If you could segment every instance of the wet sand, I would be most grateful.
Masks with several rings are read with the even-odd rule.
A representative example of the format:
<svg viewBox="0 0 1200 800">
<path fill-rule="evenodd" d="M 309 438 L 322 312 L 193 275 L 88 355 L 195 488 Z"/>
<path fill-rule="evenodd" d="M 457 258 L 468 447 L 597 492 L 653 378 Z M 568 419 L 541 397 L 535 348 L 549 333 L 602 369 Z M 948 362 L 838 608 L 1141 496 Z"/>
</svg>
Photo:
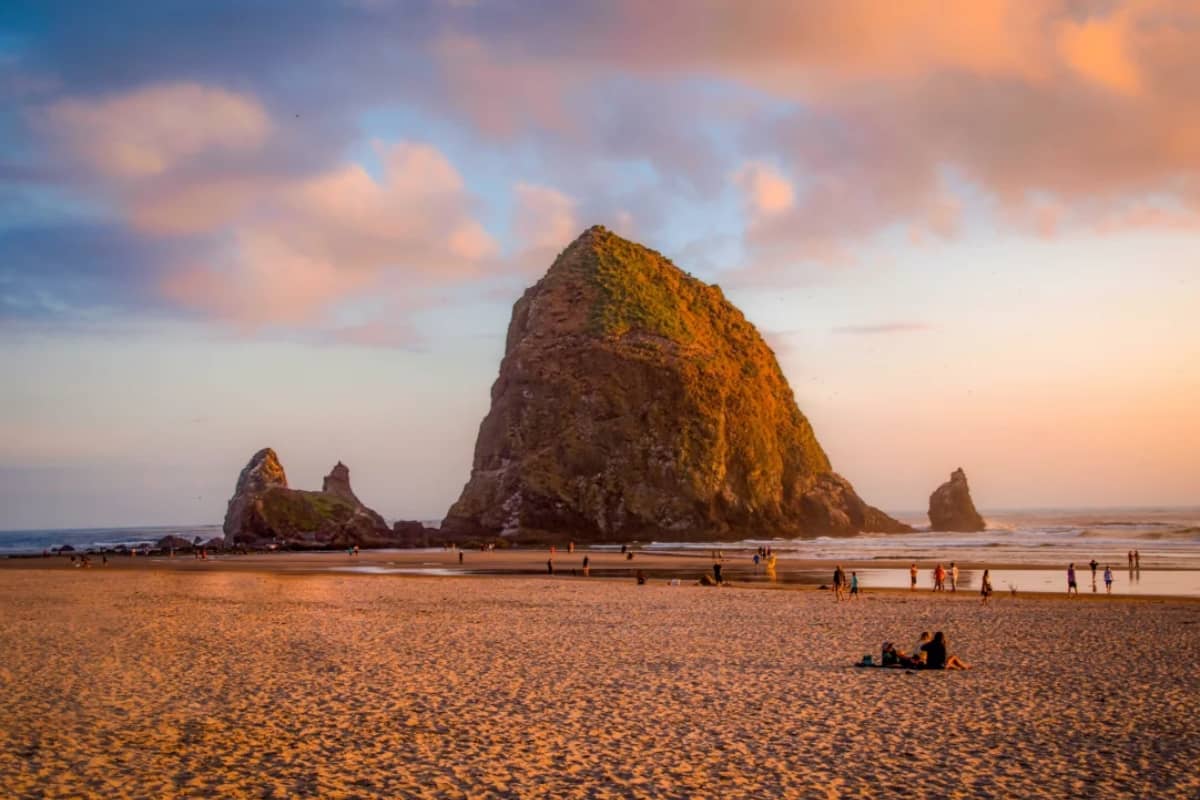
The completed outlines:
<svg viewBox="0 0 1200 800">
<path fill-rule="evenodd" d="M 464 551 L 461 565 L 458 550 L 368 550 L 349 557 L 344 551 L 255 553 L 247 555 L 213 554 L 208 561 L 198 561 L 189 554 L 142 556 L 110 555 L 108 564 L 101 568 L 99 556 L 93 556 L 93 567 L 111 570 L 242 571 L 299 574 L 339 573 L 486 577 L 547 575 L 548 549 L 525 548 L 509 550 Z M 651 579 L 694 581 L 711 572 L 712 558 L 708 552 L 672 552 L 637 550 L 632 561 L 612 548 L 580 549 L 571 554 L 560 548 L 553 556 L 556 577 L 582 577 L 582 558 L 589 558 L 591 577 L 625 579 L 641 570 Z M 1200 599 L 1200 571 L 1189 569 L 1115 570 L 1113 595 L 1106 595 L 1100 568 L 1096 593 L 1091 592 L 1090 573 L 1084 564 L 1078 570 L 1080 594 L 1086 597 L 1114 600 L 1130 595 Z M 724 550 L 723 576 L 734 583 L 775 588 L 814 588 L 831 582 L 834 564 L 827 559 L 780 558 L 773 573 L 753 563 L 751 552 Z M 1014 588 L 1021 594 L 1040 593 L 1066 595 L 1066 565 L 961 562 L 960 589 L 971 595 L 977 592 L 983 568 L 991 569 L 993 586 L 999 594 Z M 865 591 L 908 590 L 908 561 L 847 559 L 841 562 L 847 572 L 858 569 Z M 0 558 L 0 569 L 65 570 L 73 566 L 67 556 Z M 932 589 L 932 562 L 921 561 L 917 593 Z"/>
<path fill-rule="evenodd" d="M 911 793 L 949 797 L 1196 797 L 1200 792 L 1200 604 L 1183 601 L 1086 602 L 1000 597 L 985 608 L 974 597 L 875 592 L 854 603 L 835 603 L 828 592 L 717 588 L 562 577 L 426 577 L 324 574 L 308 555 L 202 562 L 79 569 L 51 566 L 0 569 L 0 685 L 6 704 L 0 720 L 0 797 L 832 797 Z M 953 651 L 976 665 L 970 672 L 910 672 L 849 666 L 888 638 L 908 647 L 921 629 L 946 631 Z"/>
</svg>

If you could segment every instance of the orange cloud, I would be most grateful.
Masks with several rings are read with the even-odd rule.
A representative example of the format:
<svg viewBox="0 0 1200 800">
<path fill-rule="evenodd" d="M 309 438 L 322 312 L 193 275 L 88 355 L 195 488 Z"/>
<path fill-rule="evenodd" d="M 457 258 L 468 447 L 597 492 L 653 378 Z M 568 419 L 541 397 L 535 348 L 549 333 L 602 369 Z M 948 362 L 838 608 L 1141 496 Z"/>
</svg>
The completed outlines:
<svg viewBox="0 0 1200 800">
<path fill-rule="evenodd" d="M 744 165 L 733 174 L 733 182 L 742 190 L 748 209 L 755 215 L 772 215 L 792 208 L 795 201 L 794 191 L 790 182 L 771 167 L 759 162 L 752 162 Z"/>
<path fill-rule="evenodd" d="M 1136 65 L 1129 58 L 1125 44 L 1125 17 L 1120 14 L 1106 20 L 1089 20 L 1080 24 L 1074 23 L 1065 23 L 1058 38 L 1059 48 L 1066 63 L 1081 75 L 1096 83 L 1119 92 L 1130 94 L 1138 92 L 1141 83 Z"/>
</svg>

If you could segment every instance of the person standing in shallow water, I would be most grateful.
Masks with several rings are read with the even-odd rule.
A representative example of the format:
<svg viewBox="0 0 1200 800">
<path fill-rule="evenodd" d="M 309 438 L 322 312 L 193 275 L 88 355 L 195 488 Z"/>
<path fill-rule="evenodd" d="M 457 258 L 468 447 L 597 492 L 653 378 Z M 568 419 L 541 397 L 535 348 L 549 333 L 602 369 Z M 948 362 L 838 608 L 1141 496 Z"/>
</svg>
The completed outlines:
<svg viewBox="0 0 1200 800">
<path fill-rule="evenodd" d="M 1078 589 L 1074 564 L 1073 562 L 1069 564 L 1067 572 L 1068 587 L 1067 592 L 1068 596 L 1072 596 L 1072 592 L 1077 598 L 1078 594 Z"/>
<path fill-rule="evenodd" d="M 1106 565 L 1104 573 L 1104 580 L 1106 587 L 1106 593 L 1111 594 L 1111 590 L 1113 581 L 1113 574 L 1110 565 Z"/>
<path fill-rule="evenodd" d="M 956 592 L 959 578 L 959 568 L 957 567 L 955 562 L 951 562 L 949 571 L 951 590 L 952 592 Z"/>
<path fill-rule="evenodd" d="M 917 565 L 914 561 L 910 567 L 910 591 L 915 591 L 917 586 L 918 570 Z"/>
</svg>

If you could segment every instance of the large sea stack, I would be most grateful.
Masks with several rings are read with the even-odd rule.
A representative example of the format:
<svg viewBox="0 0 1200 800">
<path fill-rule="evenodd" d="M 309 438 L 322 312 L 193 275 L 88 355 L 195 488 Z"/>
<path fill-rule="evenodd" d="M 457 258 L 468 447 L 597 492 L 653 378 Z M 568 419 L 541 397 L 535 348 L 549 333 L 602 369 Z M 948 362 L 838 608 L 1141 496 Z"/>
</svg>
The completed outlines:
<svg viewBox="0 0 1200 800">
<path fill-rule="evenodd" d="M 864 502 L 832 468 L 767 344 L 742 313 L 726 300 L 719 288 L 698 281 L 655 252 L 595 226 L 587 230 L 559 256 L 544 277 L 515 303 L 490 410 L 480 426 L 470 479 L 442 525 L 442 534 L 451 540 L 500 537 L 519 542 L 669 540 L 708 541 L 756 536 L 848 535 L 861 531 L 898 532 L 911 529 Z"/>
<path fill-rule="evenodd" d="M 224 521 L 225 542 L 227 546 L 259 546 L 267 543 L 294 548 L 337 548 L 357 545 L 365 547 L 393 545 L 397 540 L 380 515 L 360 502 L 351 489 L 348 468 L 339 461 L 324 481 L 323 492 L 289 489 L 284 470 L 275 452 L 266 447 L 253 456 L 240 475 Z"/>
<path fill-rule="evenodd" d="M 985 530 L 986 525 L 984 519 L 977 511 L 971 497 L 965 471 L 960 467 L 951 474 L 950 480 L 938 487 L 930 496 L 928 513 L 932 530 L 939 531 L 972 532 Z"/>
</svg>

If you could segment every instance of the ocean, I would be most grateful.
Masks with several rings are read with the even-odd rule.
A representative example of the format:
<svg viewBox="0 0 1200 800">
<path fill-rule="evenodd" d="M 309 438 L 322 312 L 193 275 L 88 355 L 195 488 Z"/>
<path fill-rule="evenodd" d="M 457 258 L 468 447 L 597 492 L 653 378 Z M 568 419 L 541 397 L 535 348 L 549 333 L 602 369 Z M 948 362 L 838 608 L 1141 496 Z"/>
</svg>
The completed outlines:
<svg viewBox="0 0 1200 800">
<path fill-rule="evenodd" d="M 1108 565 L 1116 572 L 1115 591 L 1124 594 L 1154 594 L 1200 597 L 1200 507 L 1174 508 L 1056 509 L 999 510 L 983 513 L 989 527 L 980 533 L 931 532 L 922 512 L 892 514 L 919 529 L 912 534 L 862 534 L 850 537 L 818 537 L 814 539 L 787 539 L 768 536 L 718 544 L 657 541 L 637 545 L 651 551 L 708 551 L 715 548 L 742 553 L 753 552 L 758 546 L 770 546 L 785 571 L 789 561 L 880 562 L 880 567 L 859 570 L 864 587 L 908 588 L 908 569 L 897 569 L 888 562 L 917 562 L 921 567 L 920 586 L 927 589 L 927 571 L 937 562 L 1006 565 L 991 574 L 996 591 L 1065 591 L 1065 565 L 1075 562 L 1081 591 L 1092 591 L 1089 561 L 1097 560 L 1099 577 Z M 222 535 L 220 525 L 170 526 L 0 531 L 0 555 L 35 554 L 67 544 L 80 551 L 152 545 L 167 534 L 205 541 Z M 963 571 L 963 588 L 977 587 L 979 577 L 975 571 Z M 1140 571 L 1128 570 L 1127 553 L 1138 550 Z M 1096 591 L 1105 591 L 1101 581 Z"/>
</svg>

